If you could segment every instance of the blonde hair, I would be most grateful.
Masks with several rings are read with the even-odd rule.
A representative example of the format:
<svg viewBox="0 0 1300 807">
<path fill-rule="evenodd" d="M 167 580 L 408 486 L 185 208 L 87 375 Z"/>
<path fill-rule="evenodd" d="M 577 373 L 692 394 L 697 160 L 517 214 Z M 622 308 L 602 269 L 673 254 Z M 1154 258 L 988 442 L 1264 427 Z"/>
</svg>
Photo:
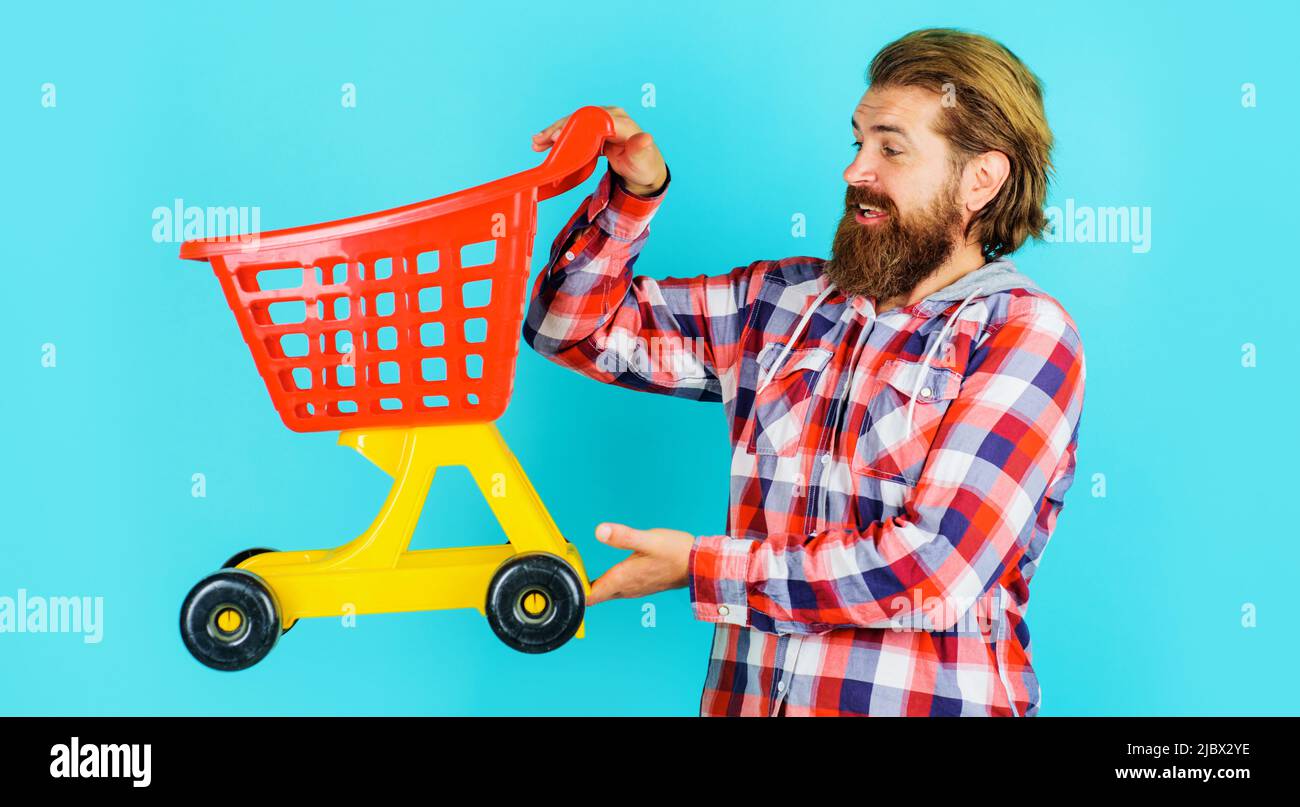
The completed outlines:
<svg viewBox="0 0 1300 807">
<path fill-rule="evenodd" d="M 867 74 L 870 86 L 919 86 L 943 95 L 943 109 L 936 128 L 954 148 L 954 167 L 960 170 L 972 156 L 988 151 L 1000 151 L 1008 157 L 1011 171 L 995 198 L 973 216 L 966 233 L 978 237 L 985 258 L 991 260 L 1017 250 L 1029 236 L 1040 239 L 1048 222 L 1043 210 L 1052 167 L 1050 153 L 1054 140 L 1044 112 L 1040 81 L 1008 48 L 985 36 L 953 29 L 936 28 L 914 31 L 884 47 L 872 60 Z"/>
</svg>

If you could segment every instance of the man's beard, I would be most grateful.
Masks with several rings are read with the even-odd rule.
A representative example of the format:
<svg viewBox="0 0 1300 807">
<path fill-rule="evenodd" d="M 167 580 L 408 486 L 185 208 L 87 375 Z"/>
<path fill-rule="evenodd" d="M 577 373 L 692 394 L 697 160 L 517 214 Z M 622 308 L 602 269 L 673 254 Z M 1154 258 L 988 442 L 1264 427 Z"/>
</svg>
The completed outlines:
<svg viewBox="0 0 1300 807">
<path fill-rule="evenodd" d="M 957 182 L 951 181 L 935 198 L 928 210 L 900 220 L 897 209 L 889 198 L 864 188 L 849 185 L 846 192 L 846 207 L 833 241 L 831 258 L 824 266 L 825 275 L 846 295 L 874 296 L 878 303 L 907 295 L 949 258 L 956 247 L 956 235 L 961 216 L 956 196 Z M 854 219 L 860 202 L 887 214 L 887 221 L 864 225 Z"/>
</svg>

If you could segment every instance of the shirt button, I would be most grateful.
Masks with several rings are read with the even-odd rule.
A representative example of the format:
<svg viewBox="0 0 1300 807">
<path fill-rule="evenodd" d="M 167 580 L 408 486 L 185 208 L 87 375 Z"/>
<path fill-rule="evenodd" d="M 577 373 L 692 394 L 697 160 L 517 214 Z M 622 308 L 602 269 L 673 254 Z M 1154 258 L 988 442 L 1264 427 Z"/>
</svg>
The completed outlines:
<svg viewBox="0 0 1300 807">
<path fill-rule="evenodd" d="M 719 615 L 726 617 L 729 613 L 729 608 L 725 605 L 720 605 L 717 610 Z"/>
<path fill-rule="evenodd" d="M 564 256 L 567 260 L 571 261 L 576 257 L 572 251 L 566 251 Z"/>
<path fill-rule="evenodd" d="M 920 391 L 922 396 L 927 398 L 932 396 L 932 389 L 929 387 L 925 387 Z"/>
<path fill-rule="evenodd" d="M 784 691 L 785 686 L 785 682 L 782 680 L 777 682 L 777 688 L 778 692 Z"/>
<path fill-rule="evenodd" d="M 831 459 L 829 455 L 823 455 L 821 458 L 821 463 L 824 465 L 829 463 Z"/>
</svg>

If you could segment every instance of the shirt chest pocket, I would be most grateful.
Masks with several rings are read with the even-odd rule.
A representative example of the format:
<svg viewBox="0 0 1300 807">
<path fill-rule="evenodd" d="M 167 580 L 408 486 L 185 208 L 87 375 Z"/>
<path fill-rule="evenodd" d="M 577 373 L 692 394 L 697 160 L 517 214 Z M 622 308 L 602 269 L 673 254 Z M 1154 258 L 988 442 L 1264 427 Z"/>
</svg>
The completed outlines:
<svg viewBox="0 0 1300 807">
<path fill-rule="evenodd" d="M 809 347 L 791 350 L 769 381 L 756 393 L 748 446 L 749 453 L 782 456 L 792 456 L 797 453 L 814 402 L 817 383 L 833 352 L 824 348 Z M 759 384 L 769 373 L 785 347 L 779 343 L 767 343 L 758 355 Z"/>
<path fill-rule="evenodd" d="M 919 362 L 894 359 L 883 363 L 872 387 L 862 433 L 859 437 L 853 459 L 853 472 L 911 486 L 916 483 L 941 422 L 960 390 L 962 376 L 953 370 L 926 366 Z M 907 418 L 910 398 L 915 390 L 915 402 L 912 408 L 910 425 Z"/>
</svg>

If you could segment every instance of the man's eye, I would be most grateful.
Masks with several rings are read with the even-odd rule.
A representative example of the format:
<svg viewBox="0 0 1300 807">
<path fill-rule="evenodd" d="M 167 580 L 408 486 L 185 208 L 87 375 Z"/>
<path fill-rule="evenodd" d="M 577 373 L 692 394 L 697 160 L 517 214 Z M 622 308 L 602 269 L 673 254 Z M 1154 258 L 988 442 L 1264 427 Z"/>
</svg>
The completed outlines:
<svg viewBox="0 0 1300 807">
<path fill-rule="evenodd" d="M 889 147 L 883 147 L 882 150 L 886 156 L 893 157 L 901 154 L 901 151 L 896 150 Z"/>
</svg>

